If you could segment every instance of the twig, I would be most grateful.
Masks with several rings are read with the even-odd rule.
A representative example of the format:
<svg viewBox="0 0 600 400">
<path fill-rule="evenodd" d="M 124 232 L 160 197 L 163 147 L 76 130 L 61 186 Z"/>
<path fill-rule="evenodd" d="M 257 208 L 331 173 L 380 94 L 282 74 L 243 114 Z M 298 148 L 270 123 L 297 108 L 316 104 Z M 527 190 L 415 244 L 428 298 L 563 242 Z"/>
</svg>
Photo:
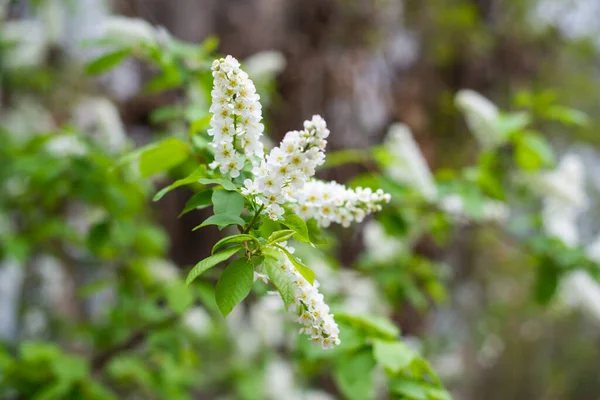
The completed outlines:
<svg viewBox="0 0 600 400">
<path fill-rule="evenodd" d="M 264 205 L 264 204 L 260 206 L 260 207 L 256 213 L 253 218 L 248 225 L 242 232 L 243 234 L 247 234 L 255 223 L 256 223 L 257 220 L 265 206 Z"/>
</svg>

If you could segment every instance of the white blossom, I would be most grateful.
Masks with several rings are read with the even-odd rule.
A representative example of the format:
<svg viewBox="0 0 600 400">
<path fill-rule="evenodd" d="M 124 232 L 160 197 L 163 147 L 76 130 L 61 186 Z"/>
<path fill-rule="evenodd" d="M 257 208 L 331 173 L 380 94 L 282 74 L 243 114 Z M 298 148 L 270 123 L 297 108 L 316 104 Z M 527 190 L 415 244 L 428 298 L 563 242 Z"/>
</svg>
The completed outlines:
<svg viewBox="0 0 600 400">
<path fill-rule="evenodd" d="M 460 195 L 456 194 L 450 194 L 443 197 L 439 200 L 439 205 L 441 209 L 459 222 L 466 222 L 469 218 L 464 201 Z M 481 220 L 485 222 L 504 222 L 508 219 L 510 211 L 506 204 L 497 200 L 484 200 L 482 205 L 481 214 Z"/>
<path fill-rule="evenodd" d="M 241 192 L 253 200 L 270 219 L 277 220 L 284 216 L 286 204 L 305 219 L 315 218 L 320 226 L 326 227 L 334 221 L 348 227 L 352 221 L 362 221 L 369 213 L 381 210 L 381 204 L 390 200 L 390 196 L 382 191 L 359 188 L 352 190 L 335 182 L 324 182 L 312 179 L 318 166 L 324 164 L 327 139 L 330 133 L 324 119 L 317 115 L 304 122 L 303 131 L 289 131 L 278 146 L 273 148 L 265 157 L 261 138 L 264 128 L 261 122 L 261 106 L 254 85 L 235 58 L 228 56 L 213 63 L 214 87 L 212 93 L 212 104 L 210 110 L 213 115 L 208 133 L 213 137 L 212 146 L 215 150 L 215 161 L 208 165 L 213 169 L 219 168 L 220 172 L 235 178 L 240 175 L 246 161 L 251 161 L 253 178 L 245 179 Z"/>
<path fill-rule="evenodd" d="M 273 148 L 270 152 L 258 165 L 253 168 L 254 180 L 245 181 L 245 192 L 255 194 L 257 202 L 265 206 L 269 217 L 276 220 L 282 215 L 284 211 L 280 204 L 296 200 L 297 195 L 315 173 L 317 167 L 323 164 L 325 156 L 326 139 L 330 133 L 326 126 L 326 121 L 316 114 L 311 120 L 304 122 L 304 130 L 288 132 L 278 147 Z"/>
<path fill-rule="evenodd" d="M 82 156 L 88 153 L 84 143 L 75 135 L 71 134 L 58 134 L 49 140 L 46 144 L 46 150 L 51 154 L 57 157 L 72 156 Z"/>
<path fill-rule="evenodd" d="M 588 258 L 598 263 L 600 263 L 600 237 L 598 237 L 590 244 L 586 247 L 585 251 Z"/>
<path fill-rule="evenodd" d="M 203 336 L 209 333 L 212 323 L 210 315 L 204 308 L 199 306 L 195 306 L 186 311 L 182 318 L 184 326 L 188 328 L 192 332 L 198 336 Z"/>
<path fill-rule="evenodd" d="M 389 311 L 385 300 L 380 290 L 373 280 L 366 276 L 360 274 L 355 271 L 347 269 L 342 269 L 339 273 L 338 278 L 340 282 L 341 292 L 343 296 L 343 305 L 344 309 L 357 314 L 366 314 L 375 313 L 384 314 Z"/>
<path fill-rule="evenodd" d="M 110 100 L 100 97 L 84 98 L 77 106 L 74 111 L 73 118 L 76 124 L 83 130 L 90 135 L 97 144 L 112 152 L 118 153 L 124 151 L 128 144 L 128 141 L 126 133 L 117 108 Z"/>
<path fill-rule="evenodd" d="M 230 339 L 237 349 L 236 354 L 244 360 L 249 361 L 256 357 L 262 349 L 261 346 L 261 338 L 257 329 L 253 324 L 246 312 L 245 307 L 235 307 L 225 320 L 228 329 L 227 329 Z"/>
<path fill-rule="evenodd" d="M 282 345 L 285 339 L 284 324 L 284 316 L 281 309 L 281 299 L 274 295 L 268 295 L 263 297 L 250 307 L 249 318 L 252 329 L 256 331 L 264 344 L 272 347 L 276 347 Z"/>
<path fill-rule="evenodd" d="M 597 321 L 600 321 L 600 285 L 585 272 L 581 270 L 576 270 L 565 277 L 561 284 L 561 296 L 563 300 L 568 306 L 581 309 L 587 313 Z"/>
<path fill-rule="evenodd" d="M 180 272 L 176 265 L 167 260 L 159 258 L 154 258 L 146 260 L 146 265 L 151 278 L 156 282 L 162 284 L 172 283 L 178 280 L 180 276 Z"/>
<path fill-rule="evenodd" d="M 578 155 L 572 153 L 564 156 L 561 160 L 557 168 L 553 171 L 542 175 L 539 184 L 539 191 L 546 196 L 546 198 L 553 201 L 560 202 L 562 206 L 576 208 L 581 210 L 586 207 L 588 200 L 585 190 L 585 172 L 583 162 Z"/>
<path fill-rule="evenodd" d="M 558 202 L 552 199 L 545 199 L 542 210 L 542 219 L 544 231 L 549 235 L 559 239 L 568 246 L 573 247 L 578 245 L 580 239 L 576 220 L 579 213 L 578 209 L 566 208 Z"/>
<path fill-rule="evenodd" d="M 256 166 L 263 157 L 264 152 L 262 143 L 260 139 L 264 130 L 261 107 L 259 100 L 260 98 L 252 81 L 245 72 L 241 70 L 239 62 L 231 56 L 227 56 L 226 58 L 215 60 L 212 67 L 214 81 L 210 111 L 213 115 L 208 133 L 213 139 L 211 145 L 215 150 L 215 162 L 210 165 L 212 169 L 219 167 L 221 173 L 229 175 L 234 178 L 240 175 L 246 160 Z"/>
<path fill-rule="evenodd" d="M 14 103 L 11 107 L 7 107 L 0 111 L 0 118 L 3 127 L 7 130 L 14 140 L 22 143 L 42 132 L 46 132 L 57 129 L 57 125 L 51 112 L 40 104 L 38 100 L 30 96 L 16 96 Z"/>
<path fill-rule="evenodd" d="M 410 130 L 406 125 L 399 123 L 395 123 L 389 129 L 385 141 L 385 147 L 394 158 L 385 169 L 386 174 L 400 182 L 414 187 L 421 193 L 423 197 L 431 201 L 435 199 L 437 195 L 437 188 L 428 165 L 412 135 Z"/>
<path fill-rule="evenodd" d="M 595 280 L 586 272 L 581 270 L 577 270 L 569 273 L 561 282 L 560 293 L 561 298 L 569 307 L 581 309 L 598 322 L 600 322 L 600 284 Z M 600 237 L 586 247 L 585 251 L 588 258 L 595 262 L 600 263 Z"/>
<path fill-rule="evenodd" d="M 296 383 L 294 379 L 295 374 L 289 362 L 276 358 L 276 359 L 269 361 L 265 369 L 265 380 L 264 382 L 265 398 L 271 400 L 287 399 L 294 400 L 301 400 Z"/>
<path fill-rule="evenodd" d="M 26 67 L 32 67 L 42 65 L 46 56 L 50 43 L 44 31 L 44 27 L 40 20 L 32 19 L 27 20 L 6 21 L 0 30 L 0 34 L 4 40 L 14 45 L 6 47 L 6 53 L 3 57 L 3 65 L 8 68 L 12 69 Z"/>
<path fill-rule="evenodd" d="M 254 277 L 253 279 L 255 283 L 258 280 L 260 280 L 264 282 L 264 283 L 268 283 L 268 276 L 265 274 L 259 273 L 255 271 L 254 273 Z"/>
<path fill-rule="evenodd" d="M 366 251 L 376 262 L 384 262 L 389 261 L 395 257 L 404 250 L 403 242 L 387 234 L 381 224 L 376 221 L 372 220 L 366 223 L 363 231 L 363 235 Z"/>
<path fill-rule="evenodd" d="M 494 103 L 478 93 L 472 90 L 460 90 L 455 97 L 455 105 L 464 113 L 468 127 L 482 147 L 486 149 L 491 149 L 499 146 L 506 142 L 506 138 L 500 130 L 498 125 L 499 113 L 498 109 Z"/>
<path fill-rule="evenodd" d="M 270 79 L 285 69 L 286 63 L 285 58 L 281 52 L 277 51 L 262 51 L 249 57 L 244 61 L 244 65 L 247 72 L 256 79 Z"/>
<path fill-rule="evenodd" d="M 121 43 L 129 45 L 137 45 L 141 43 L 150 44 L 152 45 L 157 43 L 157 30 L 145 20 L 138 18 L 131 18 L 123 16 L 110 16 L 101 20 L 100 29 L 104 38 L 112 39 Z"/>
<path fill-rule="evenodd" d="M 305 184 L 303 188 L 299 190 L 294 205 L 294 211 L 304 219 L 314 218 L 321 227 L 326 227 L 333 223 L 338 223 L 347 228 L 353 221 L 362 222 L 367 215 L 382 209 L 382 204 L 390 201 L 391 196 L 380 189 L 373 191 L 372 189 L 359 187 L 351 189 L 334 181 L 328 182 L 312 179 Z"/>
<path fill-rule="evenodd" d="M 547 233 L 560 239 L 569 246 L 575 246 L 579 241 L 576 221 L 581 212 L 585 209 L 588 203 L 588 198 L 585 192 L 585 179 L 583 161 L 575 154 L 569 154 L 563 157 L 558 167 L 554 171 L 533 177 L 529 177 L 533 190 L 544 196 L 542 215 L 544 228 Z"/>
<path fill-rule="evenodd" d="M 312 285 L 300 274 L 296 268 L 283 252 L 280 249 L 280 256 L 278 262 L 278 267 L 285 272 L 293 284 L 295 297 L 292 303 L 289 307 L 289 311 L 296 315 L 296 321 L 302 325 L 300 333 L 308 335 L 313 343 L 319 345 L 324 349 L 329 349 L 340 343 L 339 334 L 339 329 L 334 319 L 334 315 L 330 313 L 330 307 L 324 302 L 324 297 L 318 290 L 319 284 L 316 279 Z M 292 248 L 286 247 L 288 251 Z"/>
</svg>

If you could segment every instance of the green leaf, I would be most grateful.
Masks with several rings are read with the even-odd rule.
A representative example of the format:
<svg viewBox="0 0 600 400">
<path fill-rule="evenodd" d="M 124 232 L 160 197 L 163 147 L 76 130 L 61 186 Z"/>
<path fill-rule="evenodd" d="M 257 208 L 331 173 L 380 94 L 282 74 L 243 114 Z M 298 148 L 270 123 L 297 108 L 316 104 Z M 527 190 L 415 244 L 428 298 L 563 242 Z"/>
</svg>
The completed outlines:
<svg viewBox="0 0 600 400">
<path fill-rule="evenodd" d="M 203 117 L 198 119 L 196 119 L 191 122 L 189 132 L 193 135 L 205 130 L 209 127 L 211 119 L 212 119 L 212 114 L 208 114 Z"/>
<path fill-rule="evenodd" d="M 172 190 L 181 186 L 197 183 L 201 177 L 206 176 L 207 171 L 206 166 L 202 165 L 195 170 L 188 176 L 186 178 L 180 179 L 176 181 L 172 184 L 162 189 L 154 196 L 153 201 L 157 201 L 161 199 L 166 194 Z"/>
<path fill-rule="evenodd" d="M 284 270 L 285 264 L 282 260 L 266 257 L 264 262 L 265 268 L 269 277 L 279 292 L 287 308 L 293 301 L 295 297 L 294 286 L 287 272 Z"/>
<path fill-rule="evenodd" d="M 322 231 L 318 225 L 317 221 L 313 218 L 312 218 L 307 221 L 307 225 L 308 235 L 311 242 L 317 244 L 323 244 L 327 242 L 323 236 L 323 235 Z"/>
<path fill-rule="evenodd" d="M 550 106 L 546 111 L 545 115 L 548 118 L 559 121 L 567 125 L 582 126 L 586 125 L 589 121 L 589 117 L 584 113 L 578 110 L 566 107 L 560 106 Z"/>
<path fill-rule="evenodd" d="M 551 258 L 547 257 L 542 257 L 537 270 L 534 292 L 535 299 L 540 305 L 548 305 L 554 296 L 557 290 L 560 279 L 560 271 Z"/>
<path fill-rule="evenodd" d="M 254 274 L 254 266 L 243 257 L 233 262 L 227 266 L 221 275 L 217 283 L 215 290 L 215 299 L 220 310 L 224 317 L 232 311 L 234 307 L 247 297 L 251 290 L 253 284 Z"/>
<path fill-rule="evenodd" d="M 179 215 L 179 217 L 193 210 L 197 210 L 207 208 L 212 204 L 211 200 L 213 192 L 210 188 L 206 190 L 202 191 L 195 194 L 187 201 L 183 210 Z"/>
<path fill-rule="evenodd" d="M 298 240 L 300 242 L 310 242 L 309 232 L 307 225 L 304 220 L 300 217 L 294 214 L 289 214 L 284 216 L 284 220 L 282 224 L 295 231 L 294 239 Z"/>
<path fill-rule="evenodd" d="M 436 400 L 452 400 L 452 398 L 450 394 L 444 389 L 434 388 L 429 388 L 427 389 L 428 397 L 429 399 Z"/>
<path fill-rule="evenodd" d="M 187 144 L 176 138 L 170 138 L 160 142 L 141 153 L 140 160 L 140 169 L 142 176 L 147 177 L 160 172 L 166 171 L 178 165 L 187 159 L 189 155 L 189 147 Z"/>
<path fill-rule="evenodd" d="M 260 244 L 257 238 L 247 234 L 236 234 L 238 235 L 229 236 L 224 238 L 220 240 L 213 246 L 212 251 L 212 255 L 219 249 L 227 245 L 239 243 L 246 241 L 252 241 L 258 244 Z"/>
<path fill-rule="evenodd" d="M 347 399 L 354 400 L 365 400 L 372 399 L 374 395 L 374 386 L 372 374 L 375 363 L 371 353 L 367 351 L 363 351 L 356 354 L 349 354 L 338 360 L 334 373 L 334 379 L 338 387 Z"/>
<path fill-rule="evenodd" d="M 105 220 L 100 222 L 95 225 L 90 229 L 88 237 L 87 244 L 90 250 L 96 254 L 101 254 L 104 247 L 110 244 L 110 240 L 111 226 L 110 220 Z"/>
<path fill-rule="evenodd" d="M 386 341 L 377 339 L 373 341 L 373 355 L 376 361 L 384 367 L 394 373 L 397 373 L 404 368 L 408 367 L 417 355 L 405 344 L 398 341 Z"/>
<path fill-rule="evenodd" d="M 311 269 L 306 266 L 290 253 L 288 250 L 281 246 L 275 245 L 278 248 L 284 252 L 288 258 L 292 263 L 299 273 L 312 285 L 313 285 L 315 277 L 315 273 Z"/>
<path fill-rule="evenodd" d="M 179 118 L 183 115 L 183 109 L 179 106 L 164 106 L 166 107 L 161 107 L 151 112 L 150 117 L 150 122 L 155 124 Z"/>
<path fill-rule="evenodd" d="M 391 383 L 390 389 L 393 393 L 401 395 L 403 399 L 410 400 L 428 400 L 428 391 L 425 385 L 420 384 L 420 382 L 406 379 L 401 379 L 403 380 L 398 380 Z"/>
<path fill-rule="evenodd" d="M 210 178 L 201 178 L 203 179 L 199 179 L 199 183 L 201 183 L 206 185 L 213 184 L 217 184 L 221 186 L 226 190 L 230 191 L 234 191 L 236 190 L 236 186 L 230 181 L 226 179 L 220 178 L 208 179 Z"/>
<path fill-rule="evenodd" d="M 85 69 L 85 73 L 91 75 L 95 75 L 106 72 L 111 69 L 115 67 L 125 59 L 131 53 L 131 49 L 122 49 L 106 54 L 96 59 L 88 64 Z"/>
<path fill-rule="evenodd" d="M 371 149 L 371 155 L 376 162 L 380 168 L 384 168 L 394 163 L 396 159 L 396 157 L 390 153 L 388 149 L 384 146 L 376 146 Z"/>
<path fill-rule="evenodd" d="M 212 225 L 216 225 L 221 229 L 227 226 L 234 225 L 239 225 L 244 226 L 245 222 L 240 216 L 225 214 L 218 214 L 209 217 L 201 224 L 193 228 L 193 232 L 205 226 Z"/>
<path fill-rule="evenodd" d="M 169 306 L 172 310 L 179 314 L 181 314 L 188 309 L 188 308 L 193 302 L 194 298 L 192 293 L 186 284 L 182 282 L 178 282 L 167 286 L 166 291 L 166 299 Z"/>
<path fill-rule="evenodd" d="M 115 356 L 109 363 L 107 369 L 108 376 L 113 380 L 118 381 L 134 381 L 142 387 L 153 387 L 154 383 L 153 376 L 141 358 L 127 355 L 120 354 Z"/>
<path fill-rule="evenodd" d="M 364 330 L 372 336 L 394 340 L 400 335 L 400 330 L 394 324 L 384 317 L 374 315 L 358 314 L 336 313 L 336 320 L 346 323 Z"/>
<path fill-rule="evenodd" d="M 206 38 L 201 45 L 204 52 L 207 53 L 211 53 L 217 49 L 219 44 L 219 39 L 217 36 L 211 35 Z"/>
<path fill-rule="evenodd" d="M 518 164 L 522 169 L 530 171 L 532 170 L 536 170 L 544 166 L 550 166 L 554 164 L 555 160 L 554 154 L 552 149 L 544 137 L 537 133 L 530 132 L 520 138 L 520 139 L 517 143 L 515 156 Z"/>
<path fill-rule="evenodd" d="M 499 116 L 497 123 L 498 129 L 505 138 L 514 133 L 522 130 L 531 122 L 531 118 L 528 112 L 515 112 L 513 113 L 503 114 Z"/>
<path fill-rule="evenodd" d="M 383 212 L 378 215 L 378 220 L 382 225 L 386 233 L 391 236 L 402 237 L 406 235 L 409 228 L 408 223 L 402 214 L 398 213 L 394 209 L 390 208 L 386 208 Z"/>
<path fill-rule="evenodd" d="M 66 355 L 62 355 L 52 361 L 52 369 L 59 381 L 71 382 L 71 383 L 83 380 L 89 372 L 88 361 L 79 357 Z"/>
<path fill-rule="evenodd" d="M 370 159 L 370 155 L 368 151 L 361 149 L 346 149 L 330 152 L 328 152 L 326 160 L 324 165 L 319 168 L 321 169 L 331 168 L 347 164 L 359 164 L 368 162 Z"/>
<path fill-rule="evenodd" d="M 291 230 L 278 230 L 280 231 L 273 232 L 268 238 L 266 244 L 265 242 L 265 246 L 269 246 L 274 244 L 277 243 L 285 241 L 291 238 L 295 233 L 295 231 Z"/>
<path fill-rule="evenodd" d="M 213 255 L 209 257 L 204 259 L 196 264 L 189 273 L 186 280 L 186 285 L 188 285 L 199 276 L 207 270 L 213 267 L 219 263 L 224 261 L 230 258 L 237 252 L 243 248 L 243 246 L 239 245 L 227 249 Z"/>
<path fill-rule="evenodd" d="M 234 191 L 218 190 L 214 190 L 212 197 L 212 202 L 213 206 L 214 214 L 222 214 L 235 215 L 239 216 L 244 208 L 244 197 L 240 194 Z"/>
<path fill-rule="evenodd" d="M 87 383 L 86 392 L 87 398 L 94 400 L 118 400 L 119 398 L 108 389 L 98 382 L 91 381 Z"/>
<path fill-rule="evenodd" d="M 96 38 L 92 39 L 85 39 L 80 41 L 79 46 L 81 46 L 81 48 L 104 47 L 110 46 L 114 47 L 115 45 L 119 43 L 112 38 Z"/>
<path fill-rule="evenodd" d="M 35 395 L 32 399 L 35 400 L 58 400 L 66 398 L 71 391 L 73 384 L 72 382 L 61 380 L 57 381 L 47 385 Z"/>
<path fill-rule="evenodd" d="M 164 69 L 163 73 L 156 76 L 151 79 L 143 88 L 143 92 L 148 94 L 155 93 L 171 89 L 176 88 L 181 85 L 182 82 L 181 75 L 176 67 L 168 67 Z"/>
<path fill-rule="evenodd" d="M 264 238 L 268 237 L 274 232 L 283 229 L 280 223 L 276 221 L 274 221 L 269 218 L 264 218 L 258 226 L 255 224 L 252 228 L 257 231 L 257 236 Z"/>
</svg>

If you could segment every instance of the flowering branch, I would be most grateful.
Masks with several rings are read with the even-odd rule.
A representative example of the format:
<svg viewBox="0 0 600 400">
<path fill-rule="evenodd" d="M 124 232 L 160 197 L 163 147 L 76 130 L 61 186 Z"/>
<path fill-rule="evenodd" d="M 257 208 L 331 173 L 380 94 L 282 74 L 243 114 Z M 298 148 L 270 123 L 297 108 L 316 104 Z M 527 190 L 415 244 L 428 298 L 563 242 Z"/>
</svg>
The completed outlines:
<svg viewBox="0 0 600 400">
<path fill-rule="evenodd" d="M 312 271 L 293 255 L 294 249 L 286 244 L 290 238 L 311 243 L 307 221 L 314 219 L 317 226 L 326 227 L 335 222 L 347 228 L 353 221 L 360 222 L 369 214 L 381 210 L 383 204 L 390 201 L 390 195 L 379 189 L 359 188 L 351 189 L 336 182 L 326 182 L 314 178 L 316 168 L 325 162 L 325 149 L 330 132 L 324 119 L 317 115 L 304 122 L 302 130 L 288 132 L 278 146 L 265 153 L 261 139 L 264 129 L 259 98 L 253 83 L 235 58 L 228 56 L 213 62 L 212 67 L 214 82 L 210 111 L 212 116 L 208 133 L 212 138 L 210 145 L 214 150 L 214 160 L 208 165 L 214 177 L 200 182 L 220 184 L 224 190 L 213 191 L 212 200 L 215 214 L 200 225 L 216 224 L 221 228 L 233 225 L 243 226 L 241 214 L 248 203 L 257 210 L 240 234 L 224 238 L 215 245 L 212 256 L 199 262 L 189 273 L 187 283 L 191 282 L 205 271 L 243 251 L 245 256 L 228 264 L 216 285 L 215 296 L 220 309 L 225 316 L 250 293 L 255 275 L 275 286 L 284 302 L 302 326 L 300 333 L 309 335 L 312 341 L 327 349 L 339 344 L 339 330 L 322 295 L 317 290 L 319 284 Z M 273 232 L 253 232 L 252 228 L 265 218 L 275 222 Z M 257 273 L 257 269 L 268 274 Z"/>
</svg>

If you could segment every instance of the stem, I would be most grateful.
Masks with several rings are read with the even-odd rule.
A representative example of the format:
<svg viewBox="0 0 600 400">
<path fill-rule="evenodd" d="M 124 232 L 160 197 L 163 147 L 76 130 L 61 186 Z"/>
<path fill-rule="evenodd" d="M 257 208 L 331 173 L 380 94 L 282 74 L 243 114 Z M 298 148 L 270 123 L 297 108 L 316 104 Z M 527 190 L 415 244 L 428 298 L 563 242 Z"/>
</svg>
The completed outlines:
<svg viewBox="0 0 600 400">
<path fill-rule="evenodd" d="M 264 204 L 262 205 L 261 205 L 257 212 L 255 214 L 253 218 L 248 225 L 242 232 L 243 234 L 247 234 L 255 223 L 260 215 L 260 214 L 264 208 Z"/>
</svg>

